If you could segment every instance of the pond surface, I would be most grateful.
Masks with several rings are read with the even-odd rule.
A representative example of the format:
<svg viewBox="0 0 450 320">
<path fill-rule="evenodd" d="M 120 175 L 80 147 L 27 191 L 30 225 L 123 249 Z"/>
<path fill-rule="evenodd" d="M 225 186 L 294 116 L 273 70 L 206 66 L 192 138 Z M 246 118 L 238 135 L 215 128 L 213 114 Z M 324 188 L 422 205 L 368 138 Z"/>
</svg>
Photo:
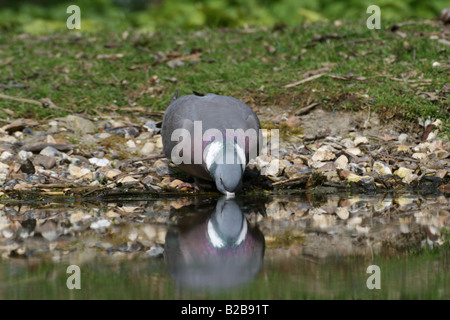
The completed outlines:
<svg viewBox="0 0 450 320">
<path fill-rule="evenodd" d="M 17 201 L 0 204 L 0 299 L 450 299 L 450 268 L 449 249 L 450 199 L 442 195 L 430 196 L 408 194 L 358 195 L 317 195 L 313 194 L 248 196 L 232 199 L 209 197 L 190 197 L 168 196 L 156 199 L 131 194 L 120 196 L 120 202 L 114 197 L 91 199 L 49 200 L 31 203 Z M 70 285 L 80 284 L 81 289 L 69 290 Z M 79 272 L 68 269 L 69 265 L 79 267 Z"/>
</svg>

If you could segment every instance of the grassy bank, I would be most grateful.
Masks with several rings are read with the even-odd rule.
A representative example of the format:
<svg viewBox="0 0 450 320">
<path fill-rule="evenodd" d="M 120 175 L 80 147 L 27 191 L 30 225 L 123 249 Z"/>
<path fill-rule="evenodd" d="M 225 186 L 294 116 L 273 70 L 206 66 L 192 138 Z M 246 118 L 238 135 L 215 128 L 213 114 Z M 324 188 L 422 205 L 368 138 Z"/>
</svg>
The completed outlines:
<svg viewBox="0 0 450 320">
<path fill-rule="evenodd" d="M 372 112 L 382 112 L 385 122 L 395 117 L 411 121 L 430 116 L 442 119 L 448 130 L 449 89 L 444 88 L 449 74 L 448 54 L 449 42 L 445 38 L 444 27 L 436 21 L 421 21 L 404 24 L 391 28 L 385 23 L 382 30 L 368 30 L 363 20 L 357 23 L 342 22 L 342 24 L 318 23 L 299 27 L 240 29 L 209 29 L 186 31 L 168 31 L 145 34 L 129 31 L 117 33 L 80 34 L 67 30 L 42 36 L 11 32 L 0 33 L 0 119 L 31 118 L 48 118 L 73 113 L 86 114 L 92 116 L 108 114 L 130 115 L 135 116 L 165 109 L 176 89 L 180 89 L 180 94 L 187 94 L 194 90 L 235 96 L 256 107 L 272 106 L 277 107 L 291 106 L 301 108 L 316 101 L 329 111 L 366 109 Z"/>
</svg>

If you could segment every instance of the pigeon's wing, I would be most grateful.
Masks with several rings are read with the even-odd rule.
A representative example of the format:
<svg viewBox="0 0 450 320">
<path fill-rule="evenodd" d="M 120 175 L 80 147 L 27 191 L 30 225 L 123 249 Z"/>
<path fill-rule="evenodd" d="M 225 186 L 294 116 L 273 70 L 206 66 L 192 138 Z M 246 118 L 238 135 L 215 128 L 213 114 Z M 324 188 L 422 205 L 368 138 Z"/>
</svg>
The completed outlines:
<svg viewBox="0 0 450 320">
<path fill-rule="evenodd" d="M 163 150 L 167 158 L 171 159 L 171 154 L 174 147 L 180 142 L 178 129 L 185 130 L 184 132 L 191 134 L 193 130 L 193 121 L 186 116 L 184 108 L 185 107 L 180 99 L 176 99 L 170 104 L 164 115 L 161 131 L 163 146 Z"/>
</svg>

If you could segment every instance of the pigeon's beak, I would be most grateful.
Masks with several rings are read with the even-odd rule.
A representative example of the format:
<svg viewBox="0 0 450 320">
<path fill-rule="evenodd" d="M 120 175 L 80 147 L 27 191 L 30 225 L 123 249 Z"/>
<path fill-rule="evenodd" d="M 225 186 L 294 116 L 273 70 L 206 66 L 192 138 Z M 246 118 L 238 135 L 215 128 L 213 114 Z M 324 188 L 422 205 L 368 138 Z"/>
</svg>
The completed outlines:
<svg viewBox="0 0 450 320">
<path fill-rule="evenodd" d="M 226 191 L 226 199 L 234 198 L 235 197 L 235 193 L 234 192 L 230 192 Z"/>
</svg>

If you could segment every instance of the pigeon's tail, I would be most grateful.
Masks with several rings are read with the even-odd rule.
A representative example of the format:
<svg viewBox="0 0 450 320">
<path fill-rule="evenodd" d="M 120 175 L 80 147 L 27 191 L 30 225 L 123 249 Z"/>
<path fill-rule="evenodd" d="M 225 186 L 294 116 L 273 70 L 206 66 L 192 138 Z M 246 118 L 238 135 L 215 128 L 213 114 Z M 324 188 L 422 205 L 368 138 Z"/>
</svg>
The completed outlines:
<svg viewBox="0 0 450 320">
<path fill-rule="evenodd" d="M 178 92 L 179 92 L 178 88 L 172 97 L 171 102 L 171 103 L 175 101 L 178 97 Z"/>
</svg>

